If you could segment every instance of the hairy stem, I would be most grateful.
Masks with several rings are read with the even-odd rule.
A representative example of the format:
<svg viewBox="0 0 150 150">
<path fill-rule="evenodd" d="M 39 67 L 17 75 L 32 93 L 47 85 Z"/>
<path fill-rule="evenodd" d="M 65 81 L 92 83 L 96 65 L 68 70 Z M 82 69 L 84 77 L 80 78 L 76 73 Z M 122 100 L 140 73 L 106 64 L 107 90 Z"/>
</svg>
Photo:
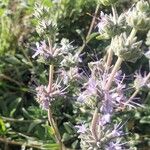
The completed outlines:
<svg viewBox="0 0 150 150">
<path fill-rule="evenodd" d="M 122 58 L 118 57 L 117 62 L 116 62 L 114 67 L 110 75 L 106 84 L 105 89 L 107 92 L 109 90 L 113 81 L 115 75 L 117 71 L 118 71 L 123 60 Z"/>
<path fill-rule="evenodd" d="M 92 133 L 92 134 L 96 141 L 98 140 L 96 128 L 97 128 L 97 122 L 99 117 L 98 112 L 98 108 L 96 108 L 94 112 L 92 120 L 90 129 Z"/>
<path fill-rule="evenodd" d="M 113 56 L 113 51 L 111 47 L 108 49 L 107 56 L 108 54 L 106 64 L 106 70 L 108 70 L 112 62 Z M 111 8 L 112 8 L 113 20 L 116 25 L 117 23 L 118 15 L 115 5 L 112 5 Z"/>
<path fill-rule="evenodd" d="M 54 131 L 55 135 L 55 137 L 58 144 L 59 142 L 60 148 L 60 150 L 64 150 L 65 148 L 61 140 L 61 137 L 56 123 L 53 117 L 51 108 L 49 106 L 48 113 L 48 119 L 50 124 Z M 54 66 L 51 64 L 49 68 L 49 77 L 48 88 L 47 86 L 48 93 L 51 93 L 52 89 L 53 82 L 54 70 Z"/>
<path fill-rule="evenodd" d="M 105 68 L 106 66 L 106 70 L 108 70 L 110 67 L 112 62 L 113 56 L 113 52 L 112 48 L 109 48 L 108 50 L 108 54 L 106 64 Z"/>
</svg>

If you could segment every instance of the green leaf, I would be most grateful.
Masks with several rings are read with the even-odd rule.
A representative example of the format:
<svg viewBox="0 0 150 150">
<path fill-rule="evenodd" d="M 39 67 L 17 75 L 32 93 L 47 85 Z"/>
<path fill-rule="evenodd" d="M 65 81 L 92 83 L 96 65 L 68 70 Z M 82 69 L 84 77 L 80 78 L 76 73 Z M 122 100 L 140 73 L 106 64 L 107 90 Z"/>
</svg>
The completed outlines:
<svg viewBox="0 0 150 150">
<path fill-rule="evenodd" d="M 5 124 L 1 118 L 0 119 L 0 134 L 4 134 L 6 131 L 6 129 Z"/>
<path fill-rule="evenodd" d="M 12 102 L 11 103 L 9 109 L 10 107 L 10 117 L 13 117 L 15 112 L 16 112 L 17 108 L 19 104 L 22 100 L 22 98 L 20 97 L 18 98 Z"/>
<path fill-rule="evenodd" d="M 63 124 L 67 132 L 71 134 L 74 132 L 73 127 L 73 126 L 70 122 L 66 122 Z"/>
<path fill-rule="evenodd" d="M 41 123 L 40 121 L 35 121 L 31 123 L 28 129 L 27 133 L 30 133 L 37 125 Z"/>
<path fill-rule="evenodd" d="M 147 116 L 143 117 L 140 121 L 140 123 L 145 124 L 150 124 L 150 116 Z"/>
<path fill-rule="evenodd" d="M 96 32 L 91 34 L 86 38 L 86 41 L 88 42 L 94 38 L 100 33 Z"/>
<path fill-rule="evenodd" d="M 42 147 L 42 149 L 47 150 L 59 150 L 60 149 L 59 144 L 44 144 Z"/>
<path fill-rule="evenodd" d="M 67 133 L 64 133 L 62 139 L 62 141 L 67 141 L 71 140 L 74 136 Z"/>
</svg>

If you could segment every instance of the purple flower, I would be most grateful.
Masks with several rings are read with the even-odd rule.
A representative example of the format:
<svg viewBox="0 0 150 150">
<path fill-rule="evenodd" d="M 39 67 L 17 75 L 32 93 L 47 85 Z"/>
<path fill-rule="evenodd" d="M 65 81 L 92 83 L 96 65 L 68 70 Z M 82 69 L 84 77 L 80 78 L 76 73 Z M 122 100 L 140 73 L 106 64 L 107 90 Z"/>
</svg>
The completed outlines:
<svg viewBox="0 0 150 150">
<path fill-rule="evenodd" d="M 136 89 L 139 89 L 145 86 L 150 87 L 150 82 L 148 81 L 150 77 L 150 73 L 149 75 L 144 74 L 144 75 L 143 77 L 140 73 L 136 73 L 135 78 L 134 85 Z"/>
<path fill-rule="evenodd" d="M 45 41 L 41 41 L 40 43 L 38 42 L 36 42 L 36 49 L 33 49 L 35 52 L 33 56 L 31 57 L 33 58 L 37 57 L 39 55 L 44 55 L 48 56 L 48 53 L 47 55 L 45 51 L 47 47 L 47 46 Z"/>
<path fill-rule="evenodd" d="M 47 110 L 49 108 L 49 104 L 50 100 L 49 96 L 47 92 L 47 87 L 43 85 L 39 86 L 36 88 L 37 96 L 36 94 L 37 98 L 37 101 L 40 105 L 42 108 L 43 109 Z"/>
<path fill-rule="evenodd" d="M 66 93 L 65 91 L 68 87 L 63 88 L 61 89 L 59 83 L 55 82 L 57 83 L 53 83 L 52 88 L 52 89 L 49 93 L 48 88 L 49 87 L 42 85 L 38 86 L 36 89 L 36 99 L 38 103 L 39 103 L 42 108 L 46 110 L 49 109 L 49 104 L 50 106 L 51 101 L 55 100 L 55 97 L 64 95 Z"/>
<path fill-rule="evenodd" d="M 86 101 L 87 97 L 86 93 L 84 92 L 80 94 L 79 95 L 77 99 L 78 102 L 82 103 Z"/>
<path fill-rule="evenodd" d="M 74 127 L 78 128 L 77 134 L 78 133 L 85 133 L 87 129 L 86 128 L 84 124 L 80 124 L 82 125 L 77 125 Z"/>
<path fill-rule="evenodd" d="M 95 95 L 97 92 L 97 84 L 96 80 L 95 80 L 92 78 L 90 78 L 87 84 L 88 84 L 87 87 L 87 89 L 86 89 L 88 93 L 88 94 L 93 95 Z"/>
<path fill-rule="evenodd" d="M 102 33 L 104 29 L 104 28 L 108 23 L 108 19 L 107 21 L 108 16 L 101 11 L 100 16 L 101 19 L 97 26 L 98 26 L 98 29 L 99 33 Z"/>
<path fill-rule="evenodd" d="M 110 123 L 111 119 L 111 115 L 109 114 L 106 114 L 102 115 L 102 116 L 99 121 L 99 125 L 103 126 L 104 125 L 108 123 Z"/>
<path fill-rule="evenodd" d="M 106 150 L 122 150 L 124 148 L 121 146 L 125 144 L 123 143 L 124 144 L 120 143 L 120 140 L 119 140 L 116 142 L 111 142 L 106 146 Z"/>
<path fill-rule="evenodd" d="M 113 98 L 111 96 L 108 92 L 105 92 L 104 95 L 104 99 L 102 104 L 101 109 L 100 109 L 103 114 L 112 114 L 114 106 L 113 102 Z"/>
<path fill-rule="evenodd" d="M 119 124 L 115 124 L 114 127 L 114 128 L 111 132 L 112 137 L 118 137 L 122 135 L 123 135 L 123 133 L 122 129 L 123 125 L 122 126 L 120 122 Z M 120 125 L 121 125 L 121 126 L 120 127 Z"/>
</svg>

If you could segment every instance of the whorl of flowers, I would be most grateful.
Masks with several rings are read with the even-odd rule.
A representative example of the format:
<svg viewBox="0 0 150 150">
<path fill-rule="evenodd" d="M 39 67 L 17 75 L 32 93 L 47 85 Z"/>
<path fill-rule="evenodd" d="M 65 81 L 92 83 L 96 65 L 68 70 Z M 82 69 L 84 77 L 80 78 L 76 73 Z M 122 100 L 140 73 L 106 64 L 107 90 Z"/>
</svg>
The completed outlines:
<svg viewBox="0 0 150 150">
<path fill-rule="evenodd" d="M 65 93 L 66 88 L 62 89 L 61 88 L 60 83 L 55 83 L 54 85 L 53 83 L 52 89 L 49 93 L 48 88 L 49 87 L 42 85 L 38 86 L 36 89 L 36 99 L 37 101 L 40 105 L 42 109 L 48 110 L 50 105 L 52 104 L 50 103 L 54 100 L 55 100 L 56 97 L 64 95 L 66 92 Z"/>
<path fill-rule="evenodd" d="M 119 140 L 122 135 L 124 135 L 122 128 L 119 128 L 120 124 L 118 125 L 112 126 L 112 117 L 116 111 L 117 113 L 119 109 L 120 108 L 128 106 L 132 106 L 132 104 L 125 105 L 126 101 L 128 100 L 126 94 L 125 90 L 126 86 L 127 85 L 123 84 L 124 76 L 121 77 L 121 75 L 117 73 L 112 88 L 108 91 L 105 90 L 105 85 L 107 81 L 109 74 L 105 72 L 104 72 L 103 68 L 104 69 L 102 61 L 97 61 L 99 62 L 95 62 L 88 64 L 91 68 L 91 75 L 88 81 L 86 82 L 84 86 L 85 90 L 79 95 L 78 100 L 80 102 L 84 105 L 86 105 L 94 110 L 97 106 L 98 108 L 98 113 L 97 120 L 94 125 L 94 130 L 89 127 L 85 127 L 84 124 L 76 126 L 78 129 L 78 133 L 80 133 L 81 142 L 81 146 L 83 150 L 88 149 L 103 149 L 115 146 L 121 147 L 125 144 L 122 144 Z"/>
<path fill-rule="evenodd" d="M 100 34 L 101 35 L 97 37 L 100 38 L 108 39 L 111 38 L 111 37 L 116 35 L 119 34 L 125 30 L 125 15 L 123 14 L 122 13 L 119 17 L 117 13 L 118 12 L 114 12 L 114 14 L 113 15 L 109 14 L 111 15 L 103 14 L 105 13 L 101 11 L 100 16 L 100 21 L 97 26 L 98 28 L 98 30 Z"/>
<path fill-rule="evenodd" d="M 60 43 L 61 44 L 55 43 L 53 46 L 50 40 L 47 43 L 45 40 L 40 42 L 36 42 L 36 48 L 32 48 L 35 52 L 32 57 L 32 58 L 36 58 L 37 57 L 39 62 L 43 62 L 47 64 L 52 63 L 58 64 L 59 66 L 64 67 L 72 67 L 76 64 L 81 61 L 81 60 L 78 54 L 72 55 L 74 54 L 72 54 L 75 49 L 75 47 L 71 45 L 67 39 L 62 39 Z"/>
</svg>

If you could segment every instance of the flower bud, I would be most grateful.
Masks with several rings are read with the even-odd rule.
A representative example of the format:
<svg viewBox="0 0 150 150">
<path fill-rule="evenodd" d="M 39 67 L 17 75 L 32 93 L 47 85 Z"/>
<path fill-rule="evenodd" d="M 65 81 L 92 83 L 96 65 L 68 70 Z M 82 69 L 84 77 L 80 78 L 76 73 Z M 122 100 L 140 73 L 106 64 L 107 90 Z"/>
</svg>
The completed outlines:
<svg viewBox="0 0 150 150">
<path fill-rule="evenodd" d="M 147 3 L 149 2 L 139 1 L 136 6 L 137 7 L 135 7 L 127 13 L 126 20 L 129 26 L 130 26 L 138 30 L 148 30 L 150 27 L 150 10 L 149 12 L 150 8 L 150 5 Z"/>
<path fill-rule="evenodd" d="M 121 14 L 118 18 L 114 20 L 114 16 L 105 14 L 102 12 L 101 11 L 100 17 L 101 19 L 97 26 L 98 28 L 98 30 L 100 34 L 97 38 L 100 39 L 108 39 L 114 36 L 123 32 L 124 31 L 125 19 L 125 15 L 123 14 Z"/>
<path fill-rule="evenodd" d="M 128 39 L 127 35 L 125 34 L 127 33 L 122 33 L 120 36 L 116 35 L 118 36 L 114 36 L 116 37 L 112 39 L 111 46 L 115 54 L 116 55 L 126 61 L 133 62 L 135 62 L 140 56 L 141 58 L 142 53 L 140 47 L 142 43 L 142 41 L 140 41 L 136 42 L 136 39 L 138 38 L 134 37 L 132 39 Z"/>
<path fill-rule="evenodd" d="M 136 4 L 136 8 L 137 10 L 142 12 L 146 12 L 150 11 L 150 7 L 147 1 L 142 0 L 140 1 Z"/>
</svg>

